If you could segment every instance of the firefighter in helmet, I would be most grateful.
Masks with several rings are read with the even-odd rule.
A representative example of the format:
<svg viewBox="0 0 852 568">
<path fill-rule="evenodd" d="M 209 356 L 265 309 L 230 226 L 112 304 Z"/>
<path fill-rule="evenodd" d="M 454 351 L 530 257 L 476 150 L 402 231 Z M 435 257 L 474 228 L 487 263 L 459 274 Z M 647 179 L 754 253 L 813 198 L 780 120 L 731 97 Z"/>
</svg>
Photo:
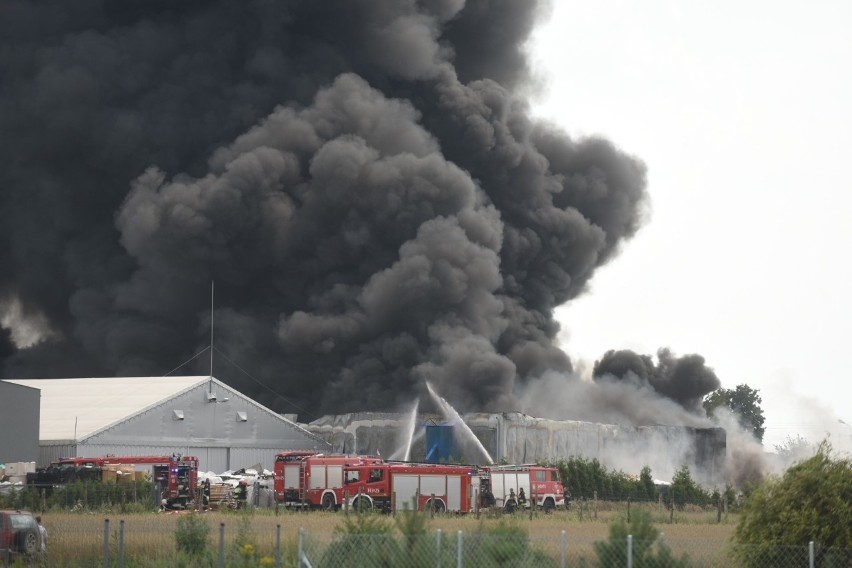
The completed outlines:
<svg viewBox="0 0 852 568">
<path fill-rule="evenodd" d="M 247 484 L 245 480 L 240 480 L 240 481 L 234 490 L 234 496 L 236 500 L 236 508 L 240 509 L 244 508 L 246 503 L 247 497 Z"/>
</svg>

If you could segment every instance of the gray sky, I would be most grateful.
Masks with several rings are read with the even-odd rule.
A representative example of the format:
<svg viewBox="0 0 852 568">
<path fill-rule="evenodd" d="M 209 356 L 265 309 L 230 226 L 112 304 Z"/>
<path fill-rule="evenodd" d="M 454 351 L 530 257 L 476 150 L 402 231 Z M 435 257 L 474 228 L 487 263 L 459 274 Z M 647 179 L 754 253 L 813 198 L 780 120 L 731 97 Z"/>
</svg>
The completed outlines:
<svg viewBox="0 0 852 568">
<path fill-rule="evenodd" d="M 677 354 L 700 353 L 728 389 L 744 382 L 760 391 L 766 416 L 766 448 L 799 434 L 814 443 L 829 433 L 835 449 L 852 449 L 852 422 L 852 393 L 847 363 L 852 327 L 852 274 L 848 249 L 852 239 L 852 201 L 847 164 L 852 142 L 852 81 L 848 70 L 852 55 L 852 4 L 844 2 L 673 2 L 663 0 L 578 2 L 559 0 L 547 25 L 536 34 L 533 54 L 548 82 L 536 113 L 556 120 L 574 136 L 601 134 L 648 164 L 651 205 L 648 223 L 615 260 L 595 275 L 590 293 L 560 309 L 565 350 L 590 365 L 608 349 L 628 348 L 647 355 L 666 345 Z"/>
</svg>

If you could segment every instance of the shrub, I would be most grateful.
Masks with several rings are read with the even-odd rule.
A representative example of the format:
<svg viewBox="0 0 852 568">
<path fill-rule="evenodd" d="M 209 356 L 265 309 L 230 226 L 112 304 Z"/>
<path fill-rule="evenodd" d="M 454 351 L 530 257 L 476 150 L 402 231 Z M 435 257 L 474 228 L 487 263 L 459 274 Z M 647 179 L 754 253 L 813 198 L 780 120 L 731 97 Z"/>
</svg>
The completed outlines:
<svg viewBox="0 0 852 568">
<path fill-rule="evenodd" d="M 601 568 L 619 568 L 627 565 L 627 536 L 632 534 L 632 556 L 634 568 L 687 568 L 689 564 L 689 558 L 685 555 L 679 559 L 674 557 L 670 549 L 662 540 L 658 540 L 659 532 L 652 524 L 650 513 L 640 509 L 633 517 L 633 522 L 628 525 L 623 518 L 610 525 L 609 540 L 596 542 L 594 546 Z"/>
<path fill-rule="evenodd" d="M 780 561 L 779 555 L 793 556 L 793 552 L 784 550 L 781 545 L 796 546 L 800 562 L 806 558 L 805 548 L 811 540 L 819 547 L 816 560 L 816 565 L 824 565 L 828 559 L 823 557 L 831 548 L 847 550 L 846 566 L 852 559 L 852 523 L 848 522 L 850 497 L 852 493 L 852 462 L 848 459 L 831 459 L 831 445 L 824 441 L 819 446 L 815 455 L 789 468 L 781 478 L 769 478 L 746 498 L 734 537 L 735 555 L 747 566 L 756 566 L 762 563 Z"/>
<path fill-rule="evenodd" d="M 191 557 L 200 557 L 204 555 L 207 550 L 210 527 L 206 520 L 196 514 L 192 513 L 183 515 L 178 520 L 175 535 L 177 550 Z"/>
</svg>

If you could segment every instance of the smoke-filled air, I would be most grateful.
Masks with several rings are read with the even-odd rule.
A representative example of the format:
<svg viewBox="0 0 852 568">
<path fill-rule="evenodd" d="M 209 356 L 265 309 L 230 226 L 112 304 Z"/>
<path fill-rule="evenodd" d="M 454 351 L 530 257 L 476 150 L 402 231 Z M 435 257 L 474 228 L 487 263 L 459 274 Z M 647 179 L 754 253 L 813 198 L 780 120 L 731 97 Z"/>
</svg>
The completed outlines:
<svg viewBox="0 0 852 568">
<path fill-rule="evenodd" d="M 645 221 L 649 207 L 644 164 L 604 138 L 577 138 L 531 115 L 529 97 L 538 84 L 524 49 L 548 7 L 532 1 L 393 0 L 196 2 L 87 0 L 79 2 L 4 0 L 0 5 L 0 362 L 3 378 L 123 376 L 209 373 L 209 359 L 195 356 L 210 345 L 212 313 L 216 375 L 279 412 L 331 413 L 409 408 L 428 382 L 461 412 L 523 410 L 580 419 L 618 418 L 636 423 L 661 420 L 649 400 L 685 424 L 697 424 L 701 397 L 719 384 L 700 356 L 677 357 L 661 350 L 658 362 L 630 352 L 608 352 L 597 365 L 595 383 L 579 379 L 558 343 L 554 309 L 584 293 L 597 268 L 613 260 Z"/>
</svg>

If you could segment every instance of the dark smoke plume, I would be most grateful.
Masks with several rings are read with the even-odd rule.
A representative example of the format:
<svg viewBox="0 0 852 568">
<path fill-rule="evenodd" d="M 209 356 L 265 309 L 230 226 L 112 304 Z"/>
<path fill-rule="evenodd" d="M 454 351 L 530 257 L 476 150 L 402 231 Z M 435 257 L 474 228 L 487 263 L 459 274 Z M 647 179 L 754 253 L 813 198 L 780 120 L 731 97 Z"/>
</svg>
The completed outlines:
<svg viewBox="0 0 852 568">
<path fill-rule="evenodd" d="M 668 348 L 660 348 L 657 354 L 658 363 L 654 363 L 651 356 L 638 354 L 630 350 L 607 351 L 600 361 L 596 362 L 593 369 L 593 377 L 597 382 L 615 379 L 626 381 L 637 381 L 641 385 L 648 385 L 657 393 L 678 403 L 687 410 L 700 411 L 704 396 L 719 388 L 721 384 L 712 368 L 707 367 L 702 356 L 695 354 L 675 357 Z"/>
<path fill-rule="evenodd" d="M 15 302 L 25 317 L 44 322 L 39 343 L 11 348 L 6 329 L 0 335 L 3 377 L 163 375 L 205 348 L 210 338 L 210 283 L 215 282 L 216 374 L 275 409 L 293 412 L 287 401 L 317 413 L 390 408 L 410 400 L 427 379 L 461 410 L 511 410 L 518 389 L 548 371 L 571 371 L 570 359 L 556 346 L 554 308 L 581 294 L 597 268 L 611 260 L 640 226 L 646 197 L 644 165 L 601 139 L 574 140 L 561 130 L 532 118 L 524 96 L 532 79 L 523 48 L 543 8 L 530 1 L 491 0 L 197 1 L 84 0 L 80 2 L 2 0 L 0 11 L 0 295 L 0 314 Z M 666 371 L 658 390 L 681 401 L 694 396 Z M 206 356 L 180 374 L 208 373 Z"/>
</svg>

